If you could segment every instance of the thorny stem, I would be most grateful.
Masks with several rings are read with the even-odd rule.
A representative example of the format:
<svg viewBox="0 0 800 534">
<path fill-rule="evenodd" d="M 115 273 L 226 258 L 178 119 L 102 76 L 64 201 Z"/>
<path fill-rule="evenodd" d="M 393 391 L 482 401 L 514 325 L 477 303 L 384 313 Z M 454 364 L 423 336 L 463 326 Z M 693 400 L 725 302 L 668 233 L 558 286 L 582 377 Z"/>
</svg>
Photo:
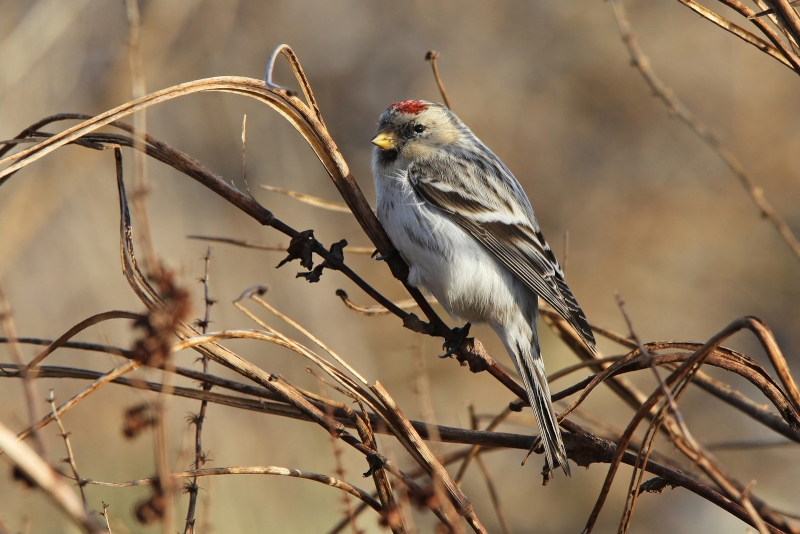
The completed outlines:
<svg viewBox="0 0 800 534">
<path fill-rule="evenodd" d="M 70 434 L 66 429 L 58 413 L 55 403 L 55 399 L 53 389 L 50 389 L 47 400 L 50 405 L 52 414 L 60 430 L 61 435 L 64 441 L 67 454 L 65 461 L 69 464 L 80 491 L 84 506 L 88 505 L 84 488 L 86 483 L 80 476 L 69 436 Z"/>
<path fill-rule="evenodd" d="M 113 534 L 112 531 L 110 524 L 110 519 L 108 510 L 109 506 L 109 504 L 108 504 L 103 501 L 101 501 L 103 509 L 103 510 L 100 514 L 105 520 L 107 528 L 109 534 Z"/>
<path fill-rule="evenodd" d="M 199 412 L 190 419 L 195 426 L 195 450 L 194 469 L 198 470 L 204 468 L 206 457 L 202 449 L 202 432 L 207 410 L 208 400 L 202 399 Z M 211 247 L 209 246 L 204 257 L 204 277 L 199 281 L 203 283 L 205 308 L 204 318 L 198 322 L 202 333 L 206 334 L 210 321 L 210 310 L 215 302 L 210 296 L 209 286 L 210 276 Z M 184 534 L 193 534 L 195 525 L 195 512 L 199 489 L 197 482 L 197 477 L 193 477 L 185 489 L 189 494 L 189 501 Z M 205 354 L 201 354 L 201 360 L 204 374 L 208 374 L 208 359 Z M 208 382 L 202 382 L 202 391 L 209 392 L 213 386 Z"/>
</svg>

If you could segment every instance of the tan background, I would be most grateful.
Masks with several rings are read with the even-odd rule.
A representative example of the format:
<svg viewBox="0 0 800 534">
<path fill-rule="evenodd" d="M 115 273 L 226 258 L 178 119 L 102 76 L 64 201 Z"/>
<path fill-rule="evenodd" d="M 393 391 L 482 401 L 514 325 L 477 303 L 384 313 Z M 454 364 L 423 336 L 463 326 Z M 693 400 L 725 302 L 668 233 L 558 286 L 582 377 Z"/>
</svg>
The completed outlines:
<svg viewBox="0 0 800 534">
<path fill-rule="evenodd" d="M 644 340 L 704 340 L 739 315 L 754 314 L 769 322 L 796 373 L 800 368 L 800 288 L 797 261 L 717 156 L 658 102 L 630 64 L 608 5 L 598 0 L 574 2 L 373 2 L 166 0 L 142 3 L 142 57 L 148 91 L 216 74 L 261 77 L 271 50 L 284 41 L 295 49 L 312 83 L 326 121 L 367 197 L 373 199 L 369 140 L 381 110 L 394 101 L 411 98 L 440 99 L 424 55 L 431 47 L 442 54 L 440 65 L 455 111 L 509 166 L 527 190 L 548 239 L 559 257 L 563 257 L 563 233 L 570 231 L 568 281 L 591 321 L 624 331 L 612 292 L 619 290 Z M 121 275 L 118 256 L 118 211 L 111 153 L 67 147 L 24 170 L 0 189 L 0 274 L 20 335 L 54 338 L 84 317 L 109 309 L 142 309 Z M 632 24 L 654 66 L 671 87 L 712 126 L 752 172 L 779 213 L 799 232 L 800 80 L 785 67 L 697 17 L 678 2 L 628 2 Z M 281 254 L 215 246 L 212 267 L 213 329 L 254 326 L 229 304 L 247 285 L 270 284 L 269 301 L 314 331 L 371 380 L 380 379 L 410 416 L 420 417 L 413 362 L 415 350 L 425 354 L 439 423 L 467 426 L 466 403 L 473 402 L 480 413 L 497 413 L 512 398 L 494 381 L 437 358 L 438 342 L 409 334 L 394 318 L 363 318 L 345 311 L 333 291 L 342 286 L 361 304 L 369 300 L 341 275 L 328 271 L 316 286 L 294 279 L 297 263 L 275 270 Z M 99 0 L 0 0 L 0 138 L 7 139 L 44 115 L 68 111 L 96 114 L 129 100 L 132 90 L 126 44 L 128 30 L 123 2 Z M 354 246 L 369 245 L 350 215 L 324 212 L 255 188 L 261 182 L 337 199 L 336 191 L 303 140 L 274 111 L 244 98 L 211 93 L 173 101 L 148 111 L 148 131 L 241 186 L 241 121 L 248 115 L 248 174 L 256 197 L 295 229 L 313 228 L 325 244 L 345 237 Z M 340 517 L 340 493 L 320 485 L 283 477 L 237 477 L 204 480 L 198 514 L 200 532 L 324 532 Z M 188 178 L 150 161 L 150 214 L 156 249 L 193 292 L 199 317 L 203 243 L 186 239 L 187 234 L 210 234 L 282 244 L 284 237 L 260 227 Z M 328 439 L 315 425 L 211 406 L 204 441 L 215 466 L 274 465 L 331 473 L 334 464 Z M 578 532 L 586 520 L 607 469 L 597 465 L 542 488 L 538 458 L 520 469 L 521 451 L 487 455 L 515 532 Z M 151 438 L 124 441 L 120 433 L 122 411 L 146 395 L 111 385 L 65 416 L 83 477 L 116 482 L 155 473 Z M 682 489 L 642 497 L 634 521 L 635 532 L 745 532 L 745 525 Z M 800 481 L 797 447 L 718 454 L 740 480 L 759 480 L 755 492 L 778 507 L 797 509 Z M 8 463 L 0 462 L 0 520 L 10 531 L 55 532 L 73 528 L 40 494 L 23 490 L 10 480 Z M 690 427 L 703 442 L 775 436 L 701 392 L 690 391 L 682 403 Z M 229 345 L 264 368 L 315 390 L 300 358 L 273 347 L 238 341 Z M 132 508 L 149 490 L 89 487 L 91 506 L 108 502 L 115 532 L 147 531 L 133 521 Z M 188 469 L 191 433 L 183 418 L 199 404 L 175 399 L 170 405 L 172 461 L 176 469 Z M 0 420 L 16 430 L 27 421 L 19 381 L 0 381 Z M 381 265 L 350 254 L 348 263 L 391 298 L 403 298 L 403 290 Z M 586 405 L 589 412 L 619 427 L 631 413 L 606 390 L 598 390 Z M 127 322 L 117 320 L 89 330 L 78 338 L 127 346 L 133 337 Z M 477 469 L 465 481 L 465 488 L 491 532 L 499 529 Z M 61 350 L 49 363 L 110 369 L 110 356 Z M 596 531 L 614 530 L 624 498 L 625 468 Z M 549 370 L 573 363 L 573 355 L 548 332 L 542 335 Z M 347 450 L 347 479 L 370 489 L 363 460 Z M 85 383 L 41 380 L 39 397 L 52 387 L 63 402 Z M 476 331 L 495 357 L 508 362 L 499 342 L 487 328 Z M 752 339 L 741 333 L 729 343 L 767 363 Z M 56 462 L 64 448 L 51 428 L 47 430 L 48 456 Z M 359 521 L 367 532 L 379 531 L 373 514 Z M 275 79 L 290 84 L 289 70 L 280 65 Z M 408 466 L 398 447 L 384 441 L 383 446 Z M 183 353 L 177 362 L 194 366 L 194 353 Z M 531 428 L 509 423 L 504 429 L 529 434 Z M 177 522 L 185 516 L 185 497 L 180 497 Z M 419 528 L 428 532 L 433 522 L 425 514 Z M 613 355 L 620 348 L 601 342 L 601 349 Z M 758 400 L 752 389 L 724 376 Z M 132 159 L 126 151 L 126 171 L 132 176 Z M 651 389 L 647 376 L 636 380 Z"/>
</svg>

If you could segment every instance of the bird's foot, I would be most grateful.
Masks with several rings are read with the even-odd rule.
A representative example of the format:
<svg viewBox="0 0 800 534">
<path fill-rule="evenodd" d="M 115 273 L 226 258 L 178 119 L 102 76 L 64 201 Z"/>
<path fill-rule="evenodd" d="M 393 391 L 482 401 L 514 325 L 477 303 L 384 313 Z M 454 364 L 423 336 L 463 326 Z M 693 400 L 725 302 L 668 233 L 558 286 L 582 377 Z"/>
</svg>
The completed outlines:
<svg viewBox="0 0 800 534">
<path fill-rule="evenodd" d="M 467 322 L 463 327 L 456 327 L 452 329 L 454 336 L 452 340 L 446 340 L 443 344 L 443 349 L 446 350 L 445 354 L 438 356 L 441 358 L 447 358 L 452 356 L 461 346 L 467 340 L 471 326 L 471 323 Z"/>
<path fill-rule="evenodd" d="M 394 250 L 387 254 L 381 254 L 379 250 L 377 249 L 372 253 L 371 258 L 377 261 L 385 261 L 391 258 L 398 253 Z"/>
</svg>

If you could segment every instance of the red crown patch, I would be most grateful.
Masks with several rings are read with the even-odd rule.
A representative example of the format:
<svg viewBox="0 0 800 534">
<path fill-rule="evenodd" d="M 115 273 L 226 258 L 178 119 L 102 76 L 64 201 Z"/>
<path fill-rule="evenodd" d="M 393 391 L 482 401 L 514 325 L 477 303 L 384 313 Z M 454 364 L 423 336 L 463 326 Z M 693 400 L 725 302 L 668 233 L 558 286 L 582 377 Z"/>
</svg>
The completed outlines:
<svg viewBox="0 0 800 534">
<path fill-rule="evenodd" d="M 396 102 L 389 107 L 394 111 L 399 113 L 403 113 L 412 115 L 416 115 L 420 113 L 428 108 L 427 104 L 421 101 L 417 100 L 410 100 L 402 102 Z"/>
</svg>

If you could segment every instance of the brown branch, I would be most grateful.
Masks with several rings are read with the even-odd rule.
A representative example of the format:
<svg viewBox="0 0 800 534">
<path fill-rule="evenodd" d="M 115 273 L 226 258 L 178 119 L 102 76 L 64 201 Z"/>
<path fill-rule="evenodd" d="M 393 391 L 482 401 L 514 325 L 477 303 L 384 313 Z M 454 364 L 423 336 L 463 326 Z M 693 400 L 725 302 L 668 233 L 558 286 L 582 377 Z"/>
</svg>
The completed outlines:
<svg viewBox="0 0 800 534">
<path fill-rule="evenodd" d="M 107 373 L 104 374 L 93 372 L 96 379 L 92 384 L 78 393 L 58 408 L 56 414 L 61 415 L 71 409 L 77 404 L 101 387 L 108 383 L 113 381 L 122 375 L 139 367 L 141 363 L 135 360 L 131 360 L 122 363 Z M 20 440 L 25 439 L 33 434 L 39 429 L 55 420 L 54 414 L 52 412 L 18 434 L 17 436 Z M 17 368 L 17 373 L 9 376 L 24 376 L 21 368 Z M 9 367 L 6 363 L 3 367 Z"/>
<path fill-rule="evenodd" d="M 18 344 L 16 330 L 12 315 L 11 309 L 1 285 L 0 285 L 0 320 L 7 337 L 10 354 L 17 365 L 22 366 L 24 362 L 23 355 Z M 38 412 L 35 400 L 38 396 L 36 392 L 36 387 L 34 381 L 36 377 L 36 373 L 30 373 L 26 365 L 21 374 L 28 418 L 28 422 L 31 426 L 38 418 Z M 36 450 L 40 455 L 44 455 L 44 443 L 34 429 L 33 434 L 34 446 Z"/>
<path fill-rule="evenodd" d="M 336 294 L 343 302 L 347 308 L 361 315 L 370 316 L 388 315 L 391 311 L 381 305 L 363 306 L 353 303 L 349 298 L 348 294 L 342 289 L 337 289 Z M 402 310 L 408 310 L 418 307 L 418 303 L 413 299 L 406 299 L 401 301 L 395 302 L 395 305 Z M 434 304 L 439 302 L 432 296 L 425 298 L 429 303 Z"/>
<path fill-rule="evenodd" d="M 70 433 L 66 429 L 58 414 L 58 411 L 55 404 L 53 389 L 50 389 L 48 398 L 47 399 L 51 407 L 51 413 L 56 421 L 60 431 L 60 434 L 64 441 L 67 455 L 65 462 L 69 464 L 76 482 L 79 488 L 84 507 L 88 506 L 84 489 L 85 481 L 80 477 L 75 457 L 69 437 Z"/>
<path fill-rule="evenodd" d="M 202 469 L 206 461 L 206 456 L 202 449 L 202 433 L 206 415 L 208 400 L 201 400 L 199 412 L 191 417 L 191 421 L 195 426 L 195 447 L 194 470 Z M 206 334 L 210 321 L 210 311 L 215 302 L 210 296 L 209 285 L 210 275 L 211 247 L 209 246 L 203 258 L 204 262 L 204 276 L 200 281 L 203 285 L 204 293 L 204 318 L 198 322 L 202 333 Z M 195 525 L 195 512 L 199 488 L 197 484 L 197 477 L 193 477 L 191 481 L 186 488 L 189 494 L 189 501 L 185 525 L 184 534 L 193 534 Z M 204 374 L 208 374 L 208 357 L 202 353 L 201 360 Z M 207 382 L 201 382 L 202 390 L 208 392 L 213 386 Z"/>
<path fill-rule="evenodd" d="M 481 455 L 476 455 L 475 459 L 488 490 L 490 498 L 502 530 L 504 534 L 511 534 L 511 529 L 508 524 L 504 508 L 492 479 L 491 474 Z M 471 404 L 468 406 L 472 430 L 478 430 L 478 421 L 475 414 L 474 405 Z"/>
<path fill-rule="evenodd" d="M 318 482 L 341 490 L 361 500 L 378 512 L 382 512 L 382 506 L 369 493 L 346 482 L 323 474 L 282 467 L 268 466 L 248 466 L 246 467 L 226 467 L 197 469 L 181 472 L 173 472 L 169 476 L 176 479 L 194 478 L 205 476 L 214 476 L 240 474 L 288 476 Z M 122 482 L 105 482 L 93 480 L 85 480 L 86 484 L 108 487 L 129 487 L 154 484 L 158 482 L 158 477 L 153 477 Z"/>
<path fill-rule="evenodd" d="M 477 431 L 437 425 L 436 434 L 444 443 L 456 443 L 495 448 L 508 448 L 528 451 L 536 438 L 530 436 L 498 432 Z M 272 402 L 252 400 L 206 392 L 191 388 L 173 387 L 171 394 L 199 400 L 205 398 L 218 404 L 316 423 L 312 416 L 294 407 Z M 568 433 L 563 435 L 568 457 L 579 465 L 588 467 L 591 463 L 610 463 L 617 446 L 611 441 L 584 433 Z M 678 471 L 649 460 L 645 465 L 645 470 L 687 489 L 746 522 L 747 514 L 742 508 L 712 489 Z M 100 374 L 94 371 L 69 369 L 44 366 L 40 371 L 42 378 L 55 378 L 64 377 L 90 379 Z M 119 378 L 112 381 L 122 385 L 159 392 L 165 391 L 162 385 L 144 381 Z M 422 439 L 430 439 L 429 425 L 423 422 L 410 421 Z M 374 414 L 369 414 L 374 431 L 386 434 L 391 433 Z M 334 417 L 344 425 L 355 427 L 344 412 L 334 410 Z M 633 466 L 637 456 L 625 452 L 621 462 Z M 578 426 L 566 420 L 561 423 L 573 432 Z M 13 367 L 5 363 L 3 367 Z M 417 492 L 422 490 L 416 485 Z"/>
<path fill-rule="evenodd" d="M 261 188 L 268 191 L 285 195 L 298 200 L 304 203 L 320 208 L 332 211 L 348 213 L 352 213 L 349 207 L 345 204 L 326 200 L 318 197 L 279 187 L 264 184 L 260 184 Z"/>
<path fill-rule="evenodd" d="M 187 238 L 192 239 L 229 244 L 246 248 L 250 248 L 268 251 L 273 251 L 286 252 L 289 245 L 270 245 L 244 240 L 222 237 L 194 235 L 188 235 Z M 368 247 L 358 247 L 348 246 L 346 250 L 348 254 L 370 255 L 375 251 Z M 390 313 L 388 310 L 386 313 Z"/>
<path fill-rule="evenodd" d="M 758 186 L 735 155 L 724 145 L 716 134 L 690 110 L 660 78 L 652 68 L 650 61 L 643 53 L 630 26 L 621 0 L 612 0 L 611 4 L 620 33 L 631 57 L 632 65 L 636 67 L 653 91 L 674 115 L 691 128 L 693 132 L 706 142 L 738 179 L 750 196 L 762 215 L 769 220 L 779 233 L 796 257 L 800 260 L 800 242 L 764 195 L 762 188 Z"/>
<path fill-rule="evenodd" d="M 36 367 L 49 355 L 62 346 L 70 339 L 82 331 L 89 327 L 111 319 L 122 319 L 141 320 L 145 318 L 144 314 L 118 310 L 113 311 L 103 312 L 92 316 L 78 323 L 49 345 L 45 350 L 41 352 L 28 363 L 26 367 L 26 371 Z"/>
<path fill-rule="evenodd" d="M 771 45 L 752 33 L 705 7 L 692 0 L 677 0 L 681 3 L 702 17 L 759 49 L 796 72 L 800 73 L 800 60 L 788 45 L 782 41 L 778 35 L 765 22 L 753 17 L 752 22 L 763 32 L 774 45 Z M 720 0 L 725 4 L 734 9 L 748 18 L 755 13 L 737 0 Z"/>
<path fill-rule="evenodd" d="M 0 451 L 5 452 L 14 464 L 31 480 L 58 506 L 62 509 L 71 520 L 88 532 L 95 534 L 101 534 L 104 530 L 87 509 L 73 491 L 51 466 L 44 461 L 37 453 L 26 444 L 18 440 L 17 435 L 0 422 Z"/>
<path fill-rule="evenodd" d="M 390 417 L 392 423 L 402 431 L 403 436 L 397 436 L 406 449 L 428 473 L 436 483 L 441 483 L 459 514 L 465 518 L 475 532 L 486 533 L 485 529 L 475 514 L 472 504 L 460 489 L 444 467 L 432 453 L 414 427 L 405 416 L 389 394 L 382 386 L 379 381 L 370 388 L 384 405 L 388 408 L 387 413 Z"/>
<path fill-rule="evenodd" d="M 630 440 L 639 423 L 647 416 L 662 396 L 663 390 L 659 386 L 650 396 L 634 416 L 620 439 L 599 497 L 586 525 L 584 532 L 588 534 L 592 529 L 602 508 L 614 477 Z M 752 328 L 751 322 L 753 318 L 746 317 L 732 322 L 724 329 L 714 336 L 666 378 L 664 382 L 670 388 L 679 381 L 689 376 L 693 369 L 698 368 L 720 343 L 737 331 Z M 746 520 L 750 525 L 754 524 L 745 511 Z M 609 369 L 625 361 L 624 358 L 613 365 Z"/>
<path fill-rule="evenodd" d="M 445 87 L 438 71 L 437 60 L 440 54 L 433 50 L 431 50 L 426 53 L 425 60 L 430 62 L 433 72 L 433 74 L 444 103 L 447 108 L 452 109 Z"/>
<path fill-rule="evenodd" d="M 108 533 L 113 534 L 112 531 L 110 524 L 110 518 L 108 510 L 109 506 L 109 504 L 108 504 L 103 501 L 101 501 L 103 509 L 103 511 L 98 514 L 105 518 L 105 520 Z"/>
</svg>

